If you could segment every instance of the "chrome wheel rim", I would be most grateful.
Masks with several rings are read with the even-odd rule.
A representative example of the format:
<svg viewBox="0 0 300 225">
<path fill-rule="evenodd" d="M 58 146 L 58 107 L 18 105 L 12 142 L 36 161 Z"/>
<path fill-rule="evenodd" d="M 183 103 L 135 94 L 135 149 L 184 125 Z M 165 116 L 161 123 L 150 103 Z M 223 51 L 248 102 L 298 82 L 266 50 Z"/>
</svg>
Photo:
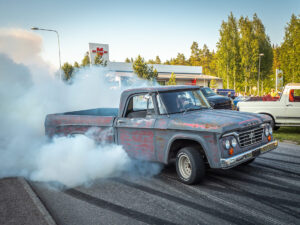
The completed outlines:
<svg viewBox="0 0 300 225">
<path fill-rule="evenodd" d="M 188 179 L 191 175 L 192 170 L 191 165 L 191 163 L 187 155 L 185 154 L 181 154 L 179 157 L 179 159 L 178 164 L 180 173 L 184 179 Z"/>
</svg>

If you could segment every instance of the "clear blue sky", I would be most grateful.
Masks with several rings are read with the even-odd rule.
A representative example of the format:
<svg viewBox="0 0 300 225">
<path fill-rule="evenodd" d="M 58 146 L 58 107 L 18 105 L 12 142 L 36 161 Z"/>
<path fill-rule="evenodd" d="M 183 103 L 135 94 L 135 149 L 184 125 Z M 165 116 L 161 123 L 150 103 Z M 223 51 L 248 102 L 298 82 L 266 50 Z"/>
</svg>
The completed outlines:
<svg viewBox="0 0 300 225">
<path fill-rule="evenodd" d="M 206 1 L 202 0 L 164 0 L 157 1 L 129 0 L 120 1 L 116 0 L 79 0 L 66 1 L 54 0 L 28 0 L 24 1 L 18 0 L 0 0 L 0 28 L 21 28 L 29 30 L 33 26 L 59 30 L 61 40 L 62 62 L 68 61 L 72 63 L 76 60 L 80 62 L 88 48 L 88 43 L 92 42 L 110 44 L 110 61 L 124 61 L 126 57 L 135 57 L 140 54 L 147 59 L 154 58 L 157 54 L 164 60 L 175 57 L 179 51 L 188 57 L 190 53 L 190 47 L 193 41 L 197 41 L 200 45 L 207 44 L 210 49 L 215 49 L 219 36 L 219 31 L 222 20 L 226 20 L 231 10 L 236 18 L 243 16 L 252 17 L 255 12 L 262 21 L 273 44 L 280 44 L 283 39 L 285 26 L 292 14 L 300 15 L 300 0 L 210 0 Z M 44 45 L 42 56 L 54 65 L 58 67 L 57 48 L 57 42 L 55 34 L 50 32 L 34 31 L 43 37 Z"/>
</svg>

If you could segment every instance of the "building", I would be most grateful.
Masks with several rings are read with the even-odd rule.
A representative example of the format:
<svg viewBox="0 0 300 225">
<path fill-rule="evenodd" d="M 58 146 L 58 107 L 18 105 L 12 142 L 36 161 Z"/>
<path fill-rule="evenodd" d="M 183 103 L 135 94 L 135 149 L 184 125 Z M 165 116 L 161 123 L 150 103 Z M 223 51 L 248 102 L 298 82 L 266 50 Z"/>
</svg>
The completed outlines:
<svg viewBox="0 0 300 225">
<path fill-rule="evenodd" d="M 194 66 L 172 65 L 156 64 L 152 64 L 153 68 L 157 70 L 158 74 L 157 82 L 162 85 L 166 84 L 170 78 L 173 72 L 176 76 L 176 83 L 179 85 L 191 85 L 206 86 L 210 86 L 211 79 L 216 81 L 217 88 L 223 88 L 223 83 L 221 78 L 216 77 L 208 75 L 202 74 L 202 66 Z M 102 55 L 103 59 L 107 60 L 107 69 L 112 72 L 114 72 L 116 76 L 118 81 L 121 86 L 126 83 L 135 76 L 133 70 L 132 63 L 118 62 L 109 62 L 109 53 L 108 48 L 110 47 L 106 44 L 102 44 L 90 43 L 89 45 L 91 62 L 93 63 L 93 60 L 97 54 Z"/>
</svg>

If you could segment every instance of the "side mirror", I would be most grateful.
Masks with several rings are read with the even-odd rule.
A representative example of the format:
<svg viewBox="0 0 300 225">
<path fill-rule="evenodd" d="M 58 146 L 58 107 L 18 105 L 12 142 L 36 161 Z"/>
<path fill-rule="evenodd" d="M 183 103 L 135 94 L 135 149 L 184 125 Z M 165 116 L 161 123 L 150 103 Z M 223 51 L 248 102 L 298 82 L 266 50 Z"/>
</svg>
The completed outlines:
<svg viewBox="0 0 300 225">
<path fill-rule="evenodd" d="M 151 96 L 148 94 L 147 93 L 144 97 L 145 100 L 149 100 Z"/>
</svg>

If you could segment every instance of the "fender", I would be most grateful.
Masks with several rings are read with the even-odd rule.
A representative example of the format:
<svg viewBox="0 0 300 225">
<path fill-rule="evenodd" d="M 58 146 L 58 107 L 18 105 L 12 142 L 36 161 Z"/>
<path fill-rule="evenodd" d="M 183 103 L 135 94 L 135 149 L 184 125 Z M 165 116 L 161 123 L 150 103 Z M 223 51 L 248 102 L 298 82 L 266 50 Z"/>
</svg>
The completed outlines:
<svg viewBox="0 0 300 225">
<path fill-rule="evenodd" d="M 217 143 L 217 141 L 215 146 L 210 146 L 210 142 L 206 140 L 209 135 L 212 139 L 216 136 L 215 135 L 210 133 L 206 135 L 180 133 L 171 137 L 167 145 L 167 146 L 164 157 L 164 163 L 168 164 L 168 158 L 173 142 L 179 139 L 183 139 L 195 141 L 199 143 L 202 147 L 208 161 L 209 165 L 213 168 L 218 167 L 220 159 L 220 154 L 218 150 Z M 213 160 L 217 158 L 217 160 Z"/>
</svg>

